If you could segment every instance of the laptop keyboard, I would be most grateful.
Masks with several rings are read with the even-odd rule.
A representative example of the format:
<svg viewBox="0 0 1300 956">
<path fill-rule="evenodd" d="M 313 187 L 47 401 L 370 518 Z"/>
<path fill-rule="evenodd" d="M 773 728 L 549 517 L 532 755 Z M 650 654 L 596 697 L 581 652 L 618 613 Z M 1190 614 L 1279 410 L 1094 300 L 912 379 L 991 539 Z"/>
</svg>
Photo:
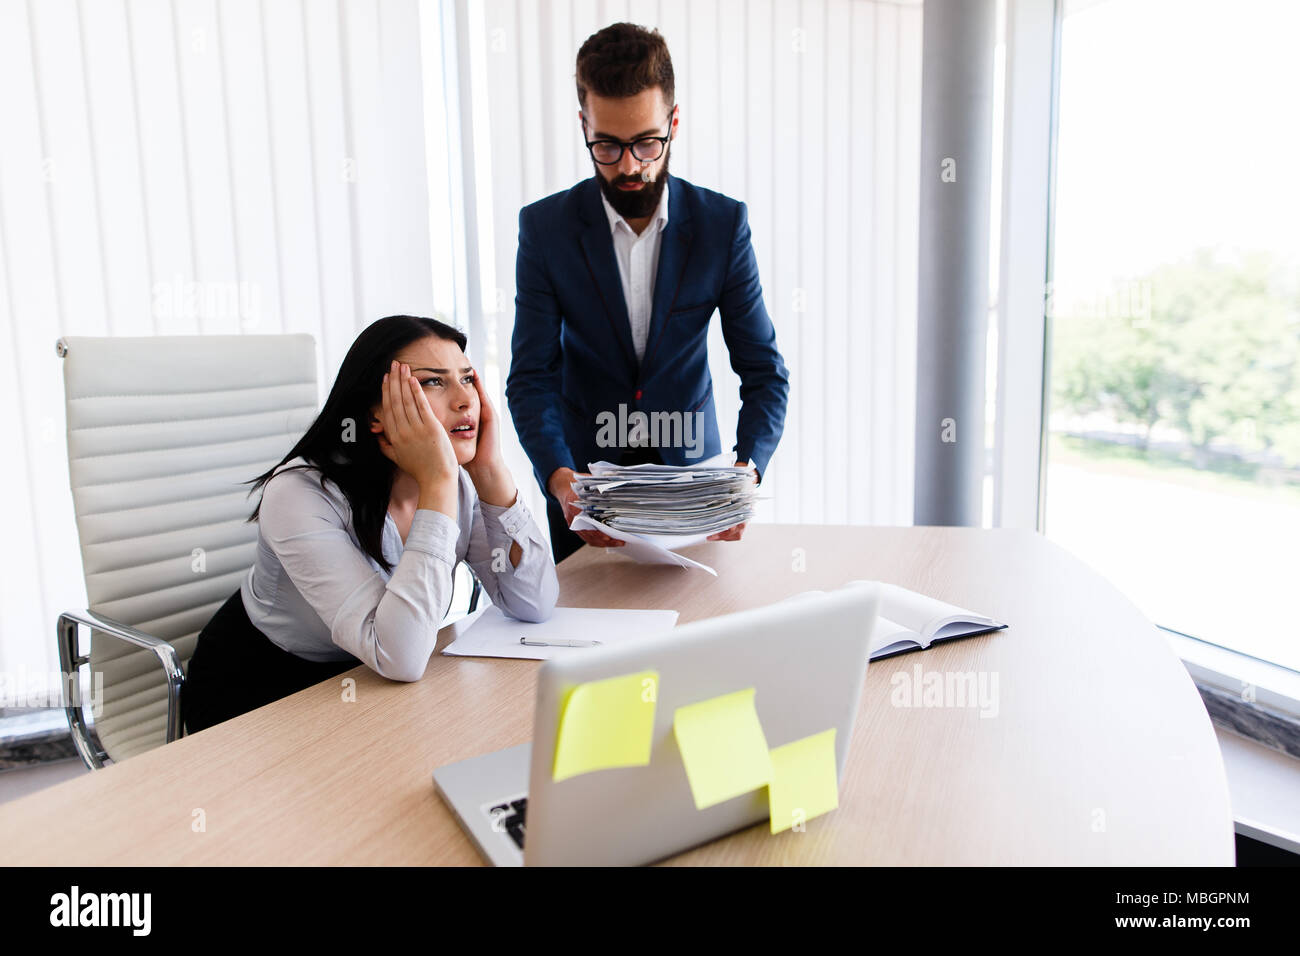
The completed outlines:
<svg viewBox="0 0 1300 956">
<path fill-rule="evenodd" d="M 493 829 L 507 834 L 521 852 L 524 847 L 527 800 L 525 796 L 515 800 L 496 804 L 487 809 L 492 822 Z"/>
</svg>

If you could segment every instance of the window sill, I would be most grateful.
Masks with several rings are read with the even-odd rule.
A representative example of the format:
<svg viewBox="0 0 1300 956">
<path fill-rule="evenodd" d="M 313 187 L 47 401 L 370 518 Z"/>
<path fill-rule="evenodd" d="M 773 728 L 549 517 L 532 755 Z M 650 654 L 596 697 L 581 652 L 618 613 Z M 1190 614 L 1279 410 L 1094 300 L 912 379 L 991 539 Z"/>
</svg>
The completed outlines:
<svg viewBox="0 0 1300 956">
<path fill-rule="evenodd" d="M 1300 855 L 1300 762 L 1230 731 L 1216 727 L 1228 783 L 1236 833 Z"/>
<path fill-rule="evenodd" d="M 1300 673 L 1163 628 L 1164 635 L 1194 681 L 1215 727 L 1229 786 L 1236 833 L 1300 855 Z"/>
<path fill-rule="evenodd" d="M 1269 712 L 1282 721 L 1300 728 L 1300 674 L 1287 668 L 1199 640 L 1161 627 L 1162 632 L 1198 686 L 1211 688 L 1245 705 Z M 1296 748 L 1287 751 L 1300 759 L 1300 741 Z M 1278 748 L 1277 743 L 1262 742 Z M 1249 732 L 1237 731 L 1251 737 Z"/>
<path fill-rule="evenodd" d="M 62 708 L 0 714 L 0 772 L 30 767 L 34 765 L 78 757 L 70 732 L 66 715 Z"/>
</svg>

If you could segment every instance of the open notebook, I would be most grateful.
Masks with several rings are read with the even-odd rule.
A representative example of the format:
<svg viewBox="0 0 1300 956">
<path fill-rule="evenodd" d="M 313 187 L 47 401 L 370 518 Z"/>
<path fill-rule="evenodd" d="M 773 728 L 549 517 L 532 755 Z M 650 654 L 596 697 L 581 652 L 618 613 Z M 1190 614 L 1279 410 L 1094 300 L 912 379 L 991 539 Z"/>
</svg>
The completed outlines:
<svg viewBox="0 0 1300 956">
<path fill-rule="evenodd" d="M 1008 627 L 994 620 L 899 586 L 881 582 L 879 616 L 869 656 L 873 660 L 913 650 L 928 648 L 934 642 L 981 634 Z"/>
</svg>

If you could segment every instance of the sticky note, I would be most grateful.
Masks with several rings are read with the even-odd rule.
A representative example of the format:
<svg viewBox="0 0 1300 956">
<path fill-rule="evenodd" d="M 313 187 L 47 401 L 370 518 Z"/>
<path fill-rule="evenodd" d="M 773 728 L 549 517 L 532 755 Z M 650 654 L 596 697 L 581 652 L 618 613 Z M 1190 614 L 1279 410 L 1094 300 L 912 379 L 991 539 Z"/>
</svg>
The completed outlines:
<svg viewBox="0 0 1300 956">
<path fill-rule="evenodd" d="M 559 781 L 582 774 L 609 768 L 649 765 L 650 760 L 659 676 L 657 671 L 646 671 L 580 684 L 569 692 L 562 706 L 557 734 L 552 779 Z"/>
<path fill-rule="evenodd" d="M 769 790 L 770 833 L 776 834 L 838 807 L 838 787 L 835 745 L 836 728 L 832 728 L 771 750 L 772 776 Z"/>
<path fill-rule="evenodd" d="M 697 809 L 701 810 L 760 788 L 770 781 L 771 765 L 766 741 L 754 705 L 755 688 L 749 688 L 678 708 L 674 713 L 674 731 Z"/>
</svg>

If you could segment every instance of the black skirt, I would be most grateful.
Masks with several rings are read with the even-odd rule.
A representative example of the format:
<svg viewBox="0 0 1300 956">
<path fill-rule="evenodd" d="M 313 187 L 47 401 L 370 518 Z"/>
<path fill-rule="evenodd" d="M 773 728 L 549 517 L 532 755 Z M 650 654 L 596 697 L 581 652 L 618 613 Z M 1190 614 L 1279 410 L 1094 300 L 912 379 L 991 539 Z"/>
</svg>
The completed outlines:
<svg viewBox="0 0 1300 956">
<path fill-rule="evenodd" d="M 240 591 L 236 590 L 204 627 L 198 637 L 195 650 L 186 668 L 186 678 L 181 695 L 181 712 L 186 733 L 193 733 L 260 707 L 352 669 L 361 663 L 353 657 L 343 661 L 316 662 L 301 658 L 278 647 L 253 624 L 246 613 Z"/>
</svg>

